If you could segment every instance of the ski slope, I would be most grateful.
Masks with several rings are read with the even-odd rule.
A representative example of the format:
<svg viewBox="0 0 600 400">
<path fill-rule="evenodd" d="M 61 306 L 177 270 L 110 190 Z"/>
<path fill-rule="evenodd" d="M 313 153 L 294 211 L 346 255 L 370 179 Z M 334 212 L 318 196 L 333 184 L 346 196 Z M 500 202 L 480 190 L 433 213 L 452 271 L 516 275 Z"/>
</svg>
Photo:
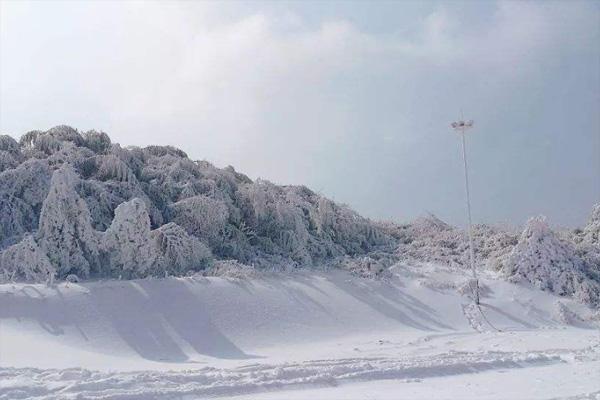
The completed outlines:
<svg viewBox="0 0 600 400">
<path fill-rule="evenodd" d="M 131 399 L 228 398 L 238 395 L 240 399 L 311 398 L 390 399 L 401 398 L 598 398 L 600 394 L 600 336 L 594 319 L 598 314 L 580 304 L 541 291 L 487 277 L 483 279 L 482 309 L 493 328 L 470 307 L 470 299 L 461 292 L 467 277 L 460 272 L 431 265 L 417 268 L 396 267 L 394 276 L 384 282 L 357 278 L 341 271 L 304 271 L 243 280 L 199 277 L 74 283 L 63 283 L 51 288 L 41 285 L 9 284 L 0 286 L 0 399 Z"/>
</svg>

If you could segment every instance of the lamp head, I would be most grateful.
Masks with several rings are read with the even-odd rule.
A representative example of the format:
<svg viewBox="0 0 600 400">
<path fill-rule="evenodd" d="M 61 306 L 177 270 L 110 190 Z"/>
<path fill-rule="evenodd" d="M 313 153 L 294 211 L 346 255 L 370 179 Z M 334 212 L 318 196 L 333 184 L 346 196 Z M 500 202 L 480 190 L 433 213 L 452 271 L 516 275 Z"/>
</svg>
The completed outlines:
<svg viewBox="0 0 600 400">
<path fill-rule="evenodd" d="M 462 132 L 473 127 L 475 121 L 471 120 L 467 121 L 460 120 L 452 123 L 451 126 L 454 130 Z"/>
</svg>

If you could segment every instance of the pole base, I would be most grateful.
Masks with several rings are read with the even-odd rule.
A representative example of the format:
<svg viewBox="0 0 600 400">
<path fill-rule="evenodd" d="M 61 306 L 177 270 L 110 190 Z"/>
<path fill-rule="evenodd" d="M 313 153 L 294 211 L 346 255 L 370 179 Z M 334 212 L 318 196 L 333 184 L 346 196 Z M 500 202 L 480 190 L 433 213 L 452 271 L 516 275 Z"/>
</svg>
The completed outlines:
<svg viewBox="0 0 600 400">
<path fill-rule="evenodd" d="M 473 298 L 475 304 L 478 305 L 480 304 L 479 288 L 479 284 L 478 279 L 474 278 L 469 280 L 469 285 Z"/>
</svg>

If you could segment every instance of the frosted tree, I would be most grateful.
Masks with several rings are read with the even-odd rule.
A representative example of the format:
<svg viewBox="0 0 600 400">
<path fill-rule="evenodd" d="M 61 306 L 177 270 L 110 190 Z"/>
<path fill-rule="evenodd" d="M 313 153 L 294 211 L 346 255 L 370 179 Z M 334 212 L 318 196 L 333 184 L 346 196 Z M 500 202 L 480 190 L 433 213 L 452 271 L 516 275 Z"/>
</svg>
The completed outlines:
<svg viewBox="0 0 600 400">
<path fill-rule="evenodd" d="M 559 295 L 575 295 L 579 300 L 589 303 L 595 303 L 598 298 L 598 285 L 587 277 L 584 261 L 577 256 L 572 245 L 563 241 L 549 228 L 545 217 L 540 216 L 529 219 L 524 230 L 521 235 L 519 241 L 503 264 L 503 270 L 506 276 L 513 282 L 529 282 L 539 289 L 553 292 Z"/>
<path fill-rule="evenodd" d="M 600 203 L 594 206 L 592 212 L 591 216 L 588 223 L 584 229 L 583 232 L 584 241 L 594 245 L 600 246 Z"/>
<path fill-rule="evenodd" d="M 311 207 L 311 218 L 319 236 L 331 238 L 334 234 L 333 230 L 335 225 L 335 214 L 333 202 L 325 198 L 321 197 L 317 201 L 316 207 Z"/>
<path fill-rule="evenodd" d="M 40 249 L 32 235 L 27 234 L 20 242 L 0 252 L 0 271 L 4 277 L 3 281 L 12 281 L 16 280 L 20 281 L 39 282 L 51 282 L 56 274 L 56 270 L 51 264 L 44 251 Z"/>
<path fill-rule="evenodd" d="M 48 192 L 51 173 L 46 162 L 34 159 L 26 161 L 17 167 L 0 173 L 0 249 L 16 242 L 27 232 L 32 232 L 37 229 L 41 205 Z"/>
<path fill-rule="evenodd" d="M 20 150 L 19 143 L 14 139 L 10 136 L 6 135 L 0 135 L 0 151 L 6 151 L 12 153 L 20 153 Z"/>
<path fill-rule="evenodd" d="M 79 179 L 70 164 L 65 164 L 52 174 L 49 192 L 43 203 L 40 216 L 38 235 L 40 247 L 46 252 L 50 261 L 56 268 L 59 277 L 64 277 L 70 274 L 76 274 L 81 277 L 88 277 L 97 266 L 98 254 L 98 242 L 97 235 L 91 225 L 91 217 L 85 202 L 80 198 L 75 189 Z"/>
<path fill-rule="evenodd" d="M 210 252 L 203 242 L 220 257 L 230 258 L 260 266 L 309 264 L 341 255 L 365 253 L 389 242 L 389 236 L 376 225 L 344 206 L 338 205 L 302 186 L 278 186 L 265 181 L 254 182 L 231 167 L 220 169 L 205 161 L 191 161 L 183 151 L 169 146 L 123 147 L 112 143 L 105 133 L 92 131 L 82 134 L 67 126 L 59 126 L 46 131 L 33 131 L 23 135 L 18 144 L 7 136 L 0 140 L 1 163 L 4 170 L 0 175 L 0 250 L 18 242 L 27 233 L 33 234 L 61 278 L 72 272 L 80 275 L 139 276 L 146 267 L 145 257 L 118 247 L 117 241 L 137 240 L 147 234 L 145 222 L 138 227 L 137 217 L 130 220 L 116 207 L 137 197 L 143 202 L 150 218 L 152 243 L 157 257 L 147 274 L 159 274 L 165 270 L 173 274 L 189 269 L 201 268 Z M 57 170 L 51 189 L 49 183 L 52 170 Z M 164 225 L 165 221 L 174 221 L 176 225 Z M 171 254 L 177 261 L 172 261 L 164 254 Z M 70 167 L 76 174 L 65 172 Z M 97 241 L 102 236 L 102 247 Z"/>
<path fill-rule="evenodd" d="M 62 146 L 61 141 L 52 136 L 40 131 L 30 131 L 21 137 L 19 144 L 24 151 L 34 157 L 39 158 L 46 157 L 60 150 Z"/>
<path fill-rule="evenodd" d="M 49 136 L 54 138 L 63 143 L 69 142 L 79 147 L 84 145 L 85 141 L 81 135 L 77 130 L 69 126 L 65 125 L 60 125 L 55 127 L 54 127 L 45 132 L 43 136 Z"/>
<path fill-rule="evenodd" d="M 7 135 L 0 135 L 0 172 L 17 167 L 24 159 L 24 157 L 20 150 L 19 144 L 11 137 Z"/>
<path fill-rule="evenodd" d="M 589 221 L 583 230 L 577 230 L 573 238 L 576 244 L 577 253 L 586 261 L 590 273 L 598 283 L 600 280 L 600 204 L 596 204 L 593 208 Z"/>
<path fill-rule="evenodd" d="M 135 277 L 142 277 L 147 275 L 156 258 L 152 241 L 149 217 L 144 203 L 141 199 L 135 198 L 116 207 L 114 220 L 102 237 L 102 250 L 110 267 L 110 275 L 130 278 Z"/>
<path fill-rule="evenodd" d="M 389 231 L 391 235 L 398 239 L 398 245 L 397 254 L 400 259 L 413 262 L 432 262 L 458 268 L 463 268 L 469 266 L 469 250 L 468 237 L 463 230 L 453 227 L 430 213 L 429 215 L 417 218 L 413 223 L 405 225 L 384 224 L 384 229 Z M 499 269 L 499 262 L 507 256 L 518 241 L 518 236 L 508 229 L 485 225 L 473 225 L 473 234 L 475 261 L 478 266 L 490 269 Z"/>
<path fill-rule="evenodd" d="M 286 190 L 267 181 L 258 180 L 254 184 L 242 184 L 238 192 L 241 197 L 238 201 L 244 209 L 243 213 L 250 226 L 256 234 L 256 241 L 263 252 L 271 254 L 286 256 L 299 263 L 310 263 L 311 257 L 307 250 L 308 233 L 301 209 L 294 206 L 288 197 Z"/>
<path fill-rule="evenodd" d="M 187 234 L 184 229 L 176 224 L 171 222 L 151 232 L 152 243 L 157 254 L 154 269 L 154 275 L 181 275 L 191 271 L 197 271 L 206 268 L 210 263 L 212 256 L 209 248 L 194 237 Z"/>
<path fill-rule="evenodd" d="M 169 209 L 171 216 L 171 220 L 185 229 L 188 234 L 196 236 L 211 247 L 219 247 L 224 239 L 229 215 L 227 206 L 224 202 L 201 195 L 184 199 L 171 205 Z"/>
<path fill-rule="evenodd" d="M 105 156 L 100 156 L 96 157 L 97 170 L 94 176 L 98 179 L 104 181 L 108 181 L 108 180 L 120 182 L 128 182 L 134 185 L 137 184 L 137 179 L 125 162 L 124 162 L 114 155 L 107 155 Z"/>
<path fill-rule="evenodd" d="M 102 132 L 98 132 L 93 130 L 87 132 L 83 135 L 85 146 L 93 151 L 98 154 L 103 154 L 110 150 L 111 146 L 111 141 L 109 137 L 106 133 Z"/>
</svg>

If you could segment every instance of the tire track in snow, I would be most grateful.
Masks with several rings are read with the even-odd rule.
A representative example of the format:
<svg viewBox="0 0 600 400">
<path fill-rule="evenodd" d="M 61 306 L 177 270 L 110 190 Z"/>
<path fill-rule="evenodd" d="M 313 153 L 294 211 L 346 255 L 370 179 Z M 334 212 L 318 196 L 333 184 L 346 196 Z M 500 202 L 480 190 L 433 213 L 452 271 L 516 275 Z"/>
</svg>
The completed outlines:
<svg viewBox="0 0 600 400">
<path fill-rule="evenodd" d="M 78 368 L 59 370 L 54 369 L 46 370 L 31 368 L 0 368 L 0 400 L 12 399 L 64 400 L 73 399 L 122 400 L 145 399 L 179 399 L 186 396 L 220 396 L 250 393 L 303 386 L 334 386 L 343 382 L 388 379 L 414 379 L 472 373 L 499 369 L 522 368 L 565 362 L 560 353 L 538 352 L 521 353 L 517 352 L 450 352 L 436 356 L 397 358 L 375 357 L 322 360 L 277 364 L 252 364 L 230 369 L 223 369 L 211 367 L 182 371 L 101 372 Z"/>
</svg>

